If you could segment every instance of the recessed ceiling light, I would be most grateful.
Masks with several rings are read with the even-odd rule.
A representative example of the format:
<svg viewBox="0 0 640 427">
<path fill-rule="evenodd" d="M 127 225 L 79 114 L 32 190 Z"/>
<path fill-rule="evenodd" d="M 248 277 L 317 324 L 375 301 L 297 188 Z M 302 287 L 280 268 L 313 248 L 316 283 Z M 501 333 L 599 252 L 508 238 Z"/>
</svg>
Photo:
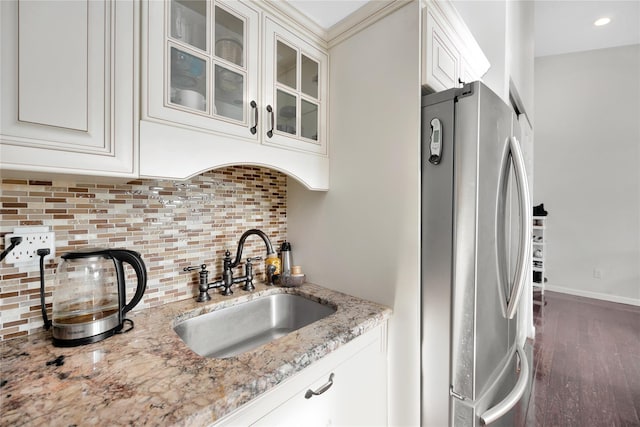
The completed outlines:
<svg viewBox="0 0 640 427">
<path fill-rule="evenodd" d="M 604 17 L 595 21 L 594 24 L 596 26 L 602 26 L 606 25 L 611 22 L 610 18 Z"/>
</svg>

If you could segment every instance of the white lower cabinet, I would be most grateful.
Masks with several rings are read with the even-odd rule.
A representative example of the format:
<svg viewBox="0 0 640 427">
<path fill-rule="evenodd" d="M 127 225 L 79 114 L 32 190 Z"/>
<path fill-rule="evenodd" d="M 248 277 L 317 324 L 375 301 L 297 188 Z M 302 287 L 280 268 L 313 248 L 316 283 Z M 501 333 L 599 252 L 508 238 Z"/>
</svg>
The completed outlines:
<svg viewBox="0 0 640 427">
<path fill-rule="evenodd" d="M 387 374 L 386 323 L 365 334 L 313 364 L 282 384 L 254 400 L 219 422 L 214 426 L 229 426 L 248 425 L 265 427 L 270 426 L 382 426 L 387 425 Z M 307 398 L 312 391 L 318 393 Z"/>
</svg>

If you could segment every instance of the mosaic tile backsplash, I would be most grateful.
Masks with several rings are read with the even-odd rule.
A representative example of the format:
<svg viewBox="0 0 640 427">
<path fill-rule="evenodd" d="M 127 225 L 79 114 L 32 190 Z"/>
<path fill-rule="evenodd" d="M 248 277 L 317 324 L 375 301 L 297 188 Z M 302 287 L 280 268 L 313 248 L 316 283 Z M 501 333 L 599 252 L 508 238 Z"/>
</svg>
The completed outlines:
<svg viewBox="0 0 640 427">
<path fill-rule="evenodd" d="M 227 249 L 235 256 L 238 240 L 247 229 L 256 228 L 264 230 L 276 250 L 286 238 L 286 176 L 280 172 L 260 167 L 234 166 L 207 172 L 186 181 L 137 180 L 122 184 L 99 184 L 82 181 L 34 181 L 3 178 L 0 188 L 0 246 L 4 251 L 4 235 L 13 232 L 14 227 L 29 226 L 47 226 L 55 232 L 56 257 L 45 265 L 46 306 L 50 317 L 55 269 L 62 253 L 88 247 L 119 247 L 138 251 L 142 256 L 148 271 L 147 289 L 144 298 L 133 310 L 151 307 L 197 296 L 197 272 L 182 272 L 185 266 L 206 264 L 211 282 L 221 276 L 224 253 Z M 40 275 L 38 265 L 14 266 L 3 261 L 0 265 L 0 341 L 24 335 L 42 328 L 40 297 Z M 249 236 L 242 258 L 266 255 L 265 244 L 256 236 Z M 257 262 L 253 274 L 261 280 L 264 276 L 264 263 Z M 132 296 L 136 276 L 129 272 L 128 290 Z M 235 274 L 244 274 L 240 267 Z M 233 292 L 244 292 L 239 288 Z"/>
</svg>

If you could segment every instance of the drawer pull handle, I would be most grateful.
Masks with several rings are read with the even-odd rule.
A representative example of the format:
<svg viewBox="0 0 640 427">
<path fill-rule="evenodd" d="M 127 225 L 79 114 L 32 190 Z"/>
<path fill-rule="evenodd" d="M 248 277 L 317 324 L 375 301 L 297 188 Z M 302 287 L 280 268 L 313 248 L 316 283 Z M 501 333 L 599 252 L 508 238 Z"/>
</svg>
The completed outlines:
<svg viewBox="0 0 640 427">
<path fill-rule="evenodd" d="M 331 373 L 328 382 L 323 385 L 315 391 L 308 389 L 305 394 L 305 398 L 308 399 L 316 395 L 320 395 L 327 391 L 333 384 L 334 373 Z"/>
</svg>

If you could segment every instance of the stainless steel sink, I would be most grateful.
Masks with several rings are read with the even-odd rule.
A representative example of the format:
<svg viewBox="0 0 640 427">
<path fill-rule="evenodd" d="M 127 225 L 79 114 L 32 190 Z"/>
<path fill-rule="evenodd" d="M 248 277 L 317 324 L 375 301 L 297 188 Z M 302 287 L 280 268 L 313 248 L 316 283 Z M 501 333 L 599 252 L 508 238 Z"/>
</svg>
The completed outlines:
<svg viewBox="0 0 640 427">
<path fill-rule="evenodd" d="M 287 294 L 276 294 L 262 297 L 191 318 L 176 325 L 174 330 L 190 349 L 202 356 L 213 358 L 228 358 L 258 347 L 280 337 L 330 315 L 337 310 L 333 307 L 297 295 Z"/>
</svg>

